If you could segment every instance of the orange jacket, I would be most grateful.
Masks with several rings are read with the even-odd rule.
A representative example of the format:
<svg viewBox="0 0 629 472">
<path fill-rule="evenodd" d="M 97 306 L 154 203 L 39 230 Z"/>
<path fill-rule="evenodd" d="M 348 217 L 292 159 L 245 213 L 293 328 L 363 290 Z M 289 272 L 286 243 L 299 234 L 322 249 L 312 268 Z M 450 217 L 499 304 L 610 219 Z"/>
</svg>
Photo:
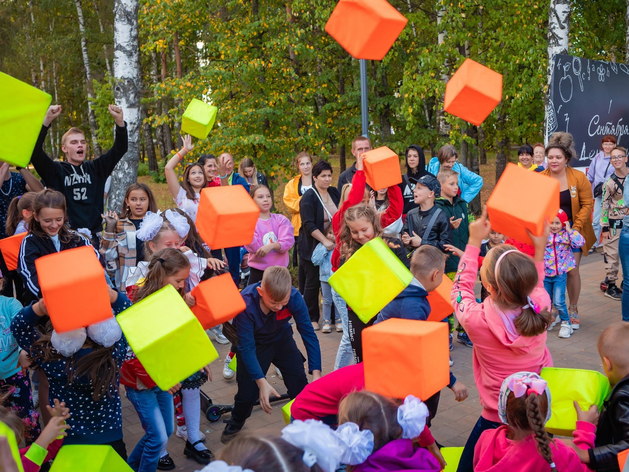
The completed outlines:
<svg viewBox="0 0 629 472">
<path fill-rule="evenodd" d="M 301 178 L 301 174 L 289 181 L 286 185 L 284 190 L 283 201 L 290 212 L 292 216 L 291 220 L 294 230 L 294 236 L 297 237 L 301 226 L 300 205 L 301 196 L 299 194 L 299 183 Z"/>
</svg>

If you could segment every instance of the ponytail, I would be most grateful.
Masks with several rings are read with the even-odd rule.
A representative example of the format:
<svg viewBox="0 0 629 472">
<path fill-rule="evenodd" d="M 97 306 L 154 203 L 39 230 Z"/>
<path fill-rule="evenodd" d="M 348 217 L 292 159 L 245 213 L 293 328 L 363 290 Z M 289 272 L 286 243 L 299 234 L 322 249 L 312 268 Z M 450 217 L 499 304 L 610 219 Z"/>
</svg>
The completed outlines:
<svg viewBox="0 0 629 472">
<path fill-rule="evenodd" d="M 545 419 L 546 414 L 542 412 L 542 409 L 540 403 L 540 397 L 535 393 L 530 393 L 526 399 L 526 404 L 528 421 L 530 428 L 534 433 L 538 452 L 548 462 L 551 467 L 551 472 L 556 472 L 557 470 L 554 463 L 550 446 L 551 440 L 545 428 Z"/>
</svg>

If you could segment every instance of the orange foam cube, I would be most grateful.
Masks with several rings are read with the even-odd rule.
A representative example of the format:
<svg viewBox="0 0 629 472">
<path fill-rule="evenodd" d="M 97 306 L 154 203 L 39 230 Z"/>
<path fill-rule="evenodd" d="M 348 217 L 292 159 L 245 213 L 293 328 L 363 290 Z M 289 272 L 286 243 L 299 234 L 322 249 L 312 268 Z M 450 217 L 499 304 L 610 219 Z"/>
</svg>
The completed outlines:
<svg viewBox="0 0 629 472">
<path fill-rule="evenodd" d="M 43 299 L 55 330 L 61 332 L 73 330 L 112 318 L 113 314 L 111 307 L 105 273 L 92 246 L 84 246 L 44 256 L 36 259 L 35 264 Z"/>
<path fill-rule="evenodd" d="M 363 358 L 366 389 L 393 398 L 404 398 L 410 393 L 424 401 L 445 387 L 449 381 L 449 357 L 448 336 L 449 328 L 448 323 L 399 319 L 390 319 L 367 328 L 362 331 Z M 395 362 L 386 361 L 394 358 Z"/>
<path fill-rule="evenodd" d="M 247 245 L 252 242 L 257 221 L 260 212 L 259 208 L 254 202 L 243 186 L 239 185 L 206 188 L 201 191 L 196 223 L 197 230 L 207 245 L 212 249 L 228 248 Z"/>
<path fill-rule="evenodd" d="M 21 245 L 23 240 L 27 233 L 21 233 L 0 240 L 0 250 L 4 259 L 6 265 L 9 271 L 17 270 L 17 262 Z"/>
<path fill-rule="evenodd" d="M 203 281 L 191 291 L 191 295 L 195 297 L 196 303 L 191 309 L 205 330 L 214 327 L 230 320 L 246 309 L 246 305 L 230 274 L 226 273 Z"/>
<path fill-rule="evenodd" d="M 501 101 L 503 79 L 502 75 L 470 59 L 466 59 L 458 70 L 450 79 L 446 85 L 444 107 L 445 111 L 479 127 L 487 117 Z"/>
<path fill-rule="evenodd" d="M 454 310 L 451 303 L 451 294 L 453 283 L 448 277 L 444 275 L 441 284 L 433 291 L 429 293 L 427 298 L 431 308 L 431 310 L 427 321 L 440 321 L 452 314 Z"/>
<path fill-rule="evenodd" d="M 364 164 L 364 168 L 367 182 L 372 189 L 378 190 L 397 185 L 402 182 L 402 177 L 399 156 L 388 147 L 384 146 L 365 153 Z"/>
<path fill-rule="evenodd" d="M 554 178 L 530 171 L 509 162 L 487 202 L 488 214 L 492 229 L 524 243 L 532 244 L 532 240 L 528 237 L 527 230 L 537 237 L 543 233 L 545 220 L 552 221 L 555 217 L 560 207 L 559 202 L 559 182 Z"/>
<path fill-rule="evenodd" d="M 406 18 L 385 0 L 340 0 L 333 11 L 325 26 L 325 31 L 333 37 L 349 54 L 358 59 L 380 60 L 385 56 L 408 22 Z"/>
<path fill-rule="evenodd" d="M 617 456 L 620 470 L 622 471 L 625 465 L 629 453 L 629 449 L 627 449 L 617 454 Z"/>
</svg>

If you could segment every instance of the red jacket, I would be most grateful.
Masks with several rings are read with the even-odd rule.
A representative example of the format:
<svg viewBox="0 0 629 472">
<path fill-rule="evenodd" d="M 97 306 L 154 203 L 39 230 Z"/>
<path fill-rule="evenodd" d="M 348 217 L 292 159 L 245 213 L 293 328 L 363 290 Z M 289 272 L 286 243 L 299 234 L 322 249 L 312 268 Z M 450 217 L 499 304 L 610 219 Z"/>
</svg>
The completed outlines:
<svg viewBox="0 0 629 472">
<path fill-rule="evenodd" d="M 333 251 L 331 262 L 333 272 L 337 270 L 340 265 L 340 252 L 341 244 L 340 237 L 341 227 L 345 212 L 351 207 L 361 203 L 364 198 L 364 194 L 366 186 L 366 176 L 363 170 L 357 170 L 352 181 L 352 186 L 348 195 L 347 200 L 342 203 L 339 209 L 332 218 L 332 225 L 336 240 L 336 245 Z M 404 203 L 400 186 L 396 185 L 388 188 L 389 205 L 387 209 L 381 216 L 380 220 L 382 228 L 385 228 L 396 221 L 401 217 Z"/>
</svg>

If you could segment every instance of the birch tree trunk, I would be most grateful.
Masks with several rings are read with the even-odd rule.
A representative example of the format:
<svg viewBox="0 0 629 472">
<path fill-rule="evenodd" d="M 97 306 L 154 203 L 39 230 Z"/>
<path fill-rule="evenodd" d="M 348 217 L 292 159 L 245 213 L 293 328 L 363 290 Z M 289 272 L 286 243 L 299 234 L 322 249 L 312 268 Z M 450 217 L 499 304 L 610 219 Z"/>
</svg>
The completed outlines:
<svg viewBox="0 0 629 472">
<path fill-rule="evenodd" d="M 87 48 L 87 43 L 84 18 L 81 2 L 80 0 L 74 0 L 79 21 L 79 26 L 81 37 L 81 48 L 87 84 L 88 104 L 88 118 L 90 126 L 94 157 L 99 157 L 102 153 L 97 138 L 97 125 L 94 111 L 92 107 L 92 103 L 94 99 L 94 95 L 91 68 Z"/>
<path fill-rule="evenodd" d="M 547 88 L 545 95 L 545 109 L 548 110 L 552 72 L 552 59 L 555 54 L 568 54 L 569 48 L 569 37 L 571 10 L 571 0 L 551 0 L 549 10 L 548 35 L 548 49 Z M 548 112 L 545 117 L 545 123 L 544 136 L 547 136 L 547 128 Z"/>
<path fill-rule="evenodd" d="M 129 138 L 128 151 L 113 171 L 111 190 L 108 197 L 108 208 L 116 211 L 120 209 L 126 189 L 130 184 L 136 182 L 139 156 L 141 121 L 140 95 L 141 91 L 141 75 L 139 57 L 138 26 L 138 0 L 115 0 L 114 5 L 114 76 L 115 82 L 114 93 L 116 104 L 122 107 L 127 125 Z"/>
<path fill-rule="evenodd" d="M 106 43 L 103 43 L 104 59 L 105 59 L 106 67 L 109 77 L 110 85 L 112 85 L 113 76 L 113 72 L 111 68 L 108 51 Z M 100 9 L 99 9 L 97 0 L 93 0 L 93 4 L 96 15 L 97 15 L 100 32 L 104 38 L 105 32 L 104 27 L 101 18 Z"/>
</svg>

